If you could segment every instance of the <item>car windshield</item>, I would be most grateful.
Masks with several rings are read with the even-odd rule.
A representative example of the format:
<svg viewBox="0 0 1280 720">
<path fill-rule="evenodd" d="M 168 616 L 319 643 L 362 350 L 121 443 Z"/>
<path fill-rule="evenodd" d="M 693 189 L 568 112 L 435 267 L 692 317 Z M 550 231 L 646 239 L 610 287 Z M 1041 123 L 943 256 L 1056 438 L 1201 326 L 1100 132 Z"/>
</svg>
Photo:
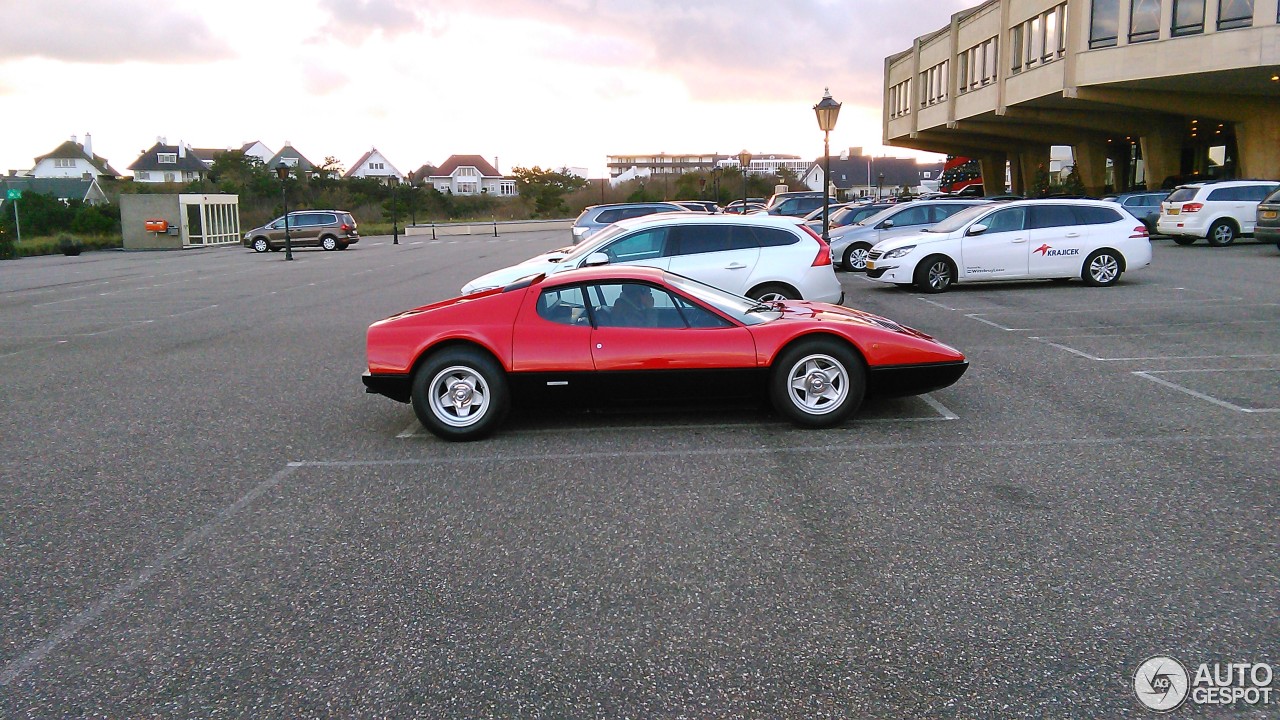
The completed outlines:
<svg viewBox="0 0 1280 720">
<path fill-rule="evenodd" d="M 923 229 L 923 232 L 938 233 L 948 233 L 953 232 L 965 226 L 978 216 L 991 209 L 989 205 L 984 204 L 968 207 L 931 227 Z"/>
<path fill-rule="evenodd" d="M 666 273 L 666 277 L 671 286 L 691 297 L 722 312 L 745 325 L 755 325 L 780 317 L 781 313 L 775 306 L 730 293 L 678 274 Z"/>
<path fill-rule="evenodd" d="M 616 224 L 612 224 L 602 229 L 587 240 L 576 246 L 566 255 L 561 258 L 560 262 L 570 265 L 572 261 L 597 251 L 602 245 L 623 232 L 624 228 Z"/>
</svg>

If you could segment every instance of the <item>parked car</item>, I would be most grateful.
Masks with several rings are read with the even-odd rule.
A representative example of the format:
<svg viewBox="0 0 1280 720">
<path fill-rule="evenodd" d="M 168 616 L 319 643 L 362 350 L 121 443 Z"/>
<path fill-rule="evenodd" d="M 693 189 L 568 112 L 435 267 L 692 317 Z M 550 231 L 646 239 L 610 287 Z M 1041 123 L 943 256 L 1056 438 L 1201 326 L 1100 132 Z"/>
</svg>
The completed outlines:
<svg viewBox="0 0 1280 720">
<path fill-rule="evenodd" d="M 1158 232 L 1156 226 L 1161 212 L 1161 203 L 1169 196 L 1169 191 L 1134 191 L 1108 196 L 1101 199 L 1117 203 L 1147 227 L 1150 234 Z"/>
<path fill-rule="evenodd" d="M 762 215 L 734 216 L 683 213 L 650 216 L 621 221 L 565 253 L 559 251 L 542 255 L 517 265 L 491 272 L 464 285 L 461 291 L 466 294 L 502 287 L 526 276 L 543 273 L 551 274 L 575 268 L 606 264 L 651 266 L 665 269 L 737 294 L 760 300 L 801 299 L 840 303 L 843 293 L 833 270 L 827 244 L 821 238 L 792 219 Z"/>
<path fill-rule="evenodd" d="M 1267 196 L 1259 205 L 1254 232 L 1255 238 L 1262 242 L 1275 242 L 1280 248 L 1280 189 Z"/>
<path fill-rule="evenodd" d="M 681 201 L 673 201 L 673 203 L 693 212 L 700 212 L 712 214 L 717 214 L 722 212 L 720 206 L 714 201 L 685 200 Z"/>
<path fill-rule="evenodd" d="M 1232 244 L 1236 238 L 1253 233 L 1260 202 L 1279 187 L 1280 182 L 1259 180 L 1233 180 L 1192 183 L 1179 186 L 1164 200 L 1156 228 L 1160 234 L 1172 236 L 1178 245 L 1190 245 L 1200 238 L 1206 238 L 1211 246 L 1224 246 Z"/>
<path fill-rule="evenodd" d="M 577 245 L 611 224 L 618 221 L 663 212 L 689 212 L 686 208 L 673 203 L 663 202 L 643 202 L 641 203 L 617 203 L 596 205 L 585 208 L 575 221 L 571 229 L 573 244 Z"/>
<path fill-rule="evenodd" d="M 894 204 L 851 225 L 844 226 L 830 233 L 830 238 L 833 256 L 843 269 L 853 271 L 864 271 L 867 254 L 874 245 L 891 237 L 912 233 L 933 225 L 968 207 L 989 202 L 982 199 L 963 200 L 947 199 Z"/>
<path fill-rule="evenodd" d="M 958 282 L 1023 279 L 1068 279 L 1079 276 L 1088 286 L 1113 286 L 1124 272 L 1149 266 L 1152 253 L 1147 228 L 1114 204 L 1104 200 L 1024 200 L 970 207 L 929 229 L 881 242 L 870 250 L 866 265 L 868 278 L 930 293 L 943 292 Z"/>
<path fill-rule="evenodd" d="M 745 209 L 743 200 L 735 200 L 727 204 L 724 208 L 723 212 L 729 214 L 748 214 L 763 209 L 765 200 L 762 198 L 746 198 Z"/>
<path fill-rule="evenodd" d="M 771 215 L 780 215 L 798 217 L 802 217 L 821 207 L 826 203 L 837 204 L 835 199 L 825 197 L 822 192 L 802 191 L 786 192 L 774 194 L 765 205 L 764 212 Z"/>
<path fill-rule="evenodd" d="M 799 426 L 816 428 L 837 425 L 856 412 L 865 395 L 913 395 L 952 385 L 969 365 L 963 354 L 923 333 L 869 313 L 825 303 L 781 301 L 766 305 L 657 268 L 605 266 L 537 276 L 506 287 L 425 306 L 373 323 L 367 331 L 367 369 L 361 378 L 368 392 L 411 404 L 422 426 L 446 441 L 476 440 L 494 432 L 513 402 L 564 398 L 612 402 L 622 398 L 687 397 L 701 403 L 720 396 L 767 395 L 780 413 Z"/>
<path fill-rule="evenodd" d="M 812 227 L 815 222 L 818 227 L 821 227 L 824 214 L 826 214 L 827 208 L 821 205 L 804 216 L 804 221 Z M 846 207 L 849 204 L 845 202 L 837 203 L 833 202 L 830 206 L 830 212 L 834 215 L 837 211 Z"/>
<path fill-rule="evenodd" d="M 359 242 L 357 222 L 349 212 L 338 210 L 304 210 L 288 213 L 288 244 L 294 247 L 319 246 L 327 250 L 344 250 L 351 245 Z M 286 227 L 284 215 L 265 225 L 248 231 L 242 239 L 243 245 L 260 253 L 279 250 L 286 247 Z"/>
</svg>

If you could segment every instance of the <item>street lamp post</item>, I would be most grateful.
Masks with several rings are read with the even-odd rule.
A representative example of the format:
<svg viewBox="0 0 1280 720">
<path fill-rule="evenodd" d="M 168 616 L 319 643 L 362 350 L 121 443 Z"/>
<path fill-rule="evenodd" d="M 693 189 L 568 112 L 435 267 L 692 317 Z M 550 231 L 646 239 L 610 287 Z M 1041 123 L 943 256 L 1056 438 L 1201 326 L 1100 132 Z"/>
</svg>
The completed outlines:
<svg viewBox="0 0 1280 720">
<path fill-rule="evenodd" d="M 742 205 L 739 214 L 746 215 L 747 199 L 747 186 L 748 168 L 750 163 L 753 158 L 752 154 L 748 151 L 744 149 L 738 155 L 739 164 L 743 174 L 743 192 Z"/>
<path fill-rule="evenodd" d="M 289 222 L 289 213 L 287 203 L 287 181 L 290 171 L 290 167 L 282 161 L 275 168 L 277 175 L 281 181 L 282 191 L 282 201 L 284 213 L 286 249 L 285 259 L 289 261 L 293 260 L 290 229 Z"/>
<path fill-rule="evenodd" d="M 829 134 L 835 126 L 842 103 L 834 101 L 828 89 L 824 89 L 824 95 L 820 102 L 813 107 L 820 128 L 824 133 L 824 181 L 823 185 L 824 203 L 822 237 L 829 242 L 829 220 L 830 198 L 829 187 L 833 184 L 831 180 L 830 163 Z"/>
<path fill-rule="evenodd" d="M 879 201 L 882 199 L 882 188 L 884 180 L 884 174 L 882 173 L 878 173 L 877 194 L 876 200 Z"/>
<path fill-rule="evenodd" d="M 397 211 L 398 177 L 394 175 L 387 175 L 386 181 L 391 190 L 391 206 L 393 225 L 393 245 L 399 245 L 399 236 Z"/>
</svg>

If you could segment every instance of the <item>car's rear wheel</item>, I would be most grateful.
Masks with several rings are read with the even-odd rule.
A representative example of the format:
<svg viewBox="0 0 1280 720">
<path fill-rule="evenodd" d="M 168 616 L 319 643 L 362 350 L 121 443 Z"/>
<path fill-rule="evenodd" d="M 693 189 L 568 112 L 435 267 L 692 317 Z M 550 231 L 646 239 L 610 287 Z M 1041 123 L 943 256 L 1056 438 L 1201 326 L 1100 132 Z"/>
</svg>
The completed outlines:
<svg viewBox="0 0 1280 720">
<path fill-rule="evenodd" d="M 927 293 L 942 293 L 949 289 L 956 279 L 956 271 L 954 263 L 947 257 L 940 255 L 926 257 L 917 267 L 914 277 L 916 287 L 920 290 Z"/>
<path fill-rule="evenodd" d="M 446 440 L 463 441 L 480 439 L 490 434 L 506 415 L 510 400 L 506 374 L 497 362 L 481 351 L 463 348 L 454 348 L 441 351 L 430 357 L 415 373 L 411 390 L 412 406 L 421 423 L 434 434 Z"/>
<path fill-rule="evenodd" d="M 1211 246 L 1219 247 L 1231 245 L 1237 237 L 1238 233 L 1234 224 L 1227 220 L 1219 220 L 1212 225 L 1209 230 L 1207 236 L 1208 241 Z"/>
<path fill-rule="evenodd" d="M 748 292 L 747 297 L 756 300 L 764 302 L 771 302 L 781 300 L 790 300 L 801 299 L 800 294 L 788 287 L 780 284 L 770 283 L 754 288 Z"/>
<path fill-rule="evenodd" d="M 866 270 L 866 264 L 871 246 L 864 243 L 855 243 L 845 250 L 842 265 L 846 271 L 863 272 Z"/>
<path fill-rule="evenodd" d="M 808 427 L 831 427 L 847 419 L 861 404 L 865 390 L 865 373 L 861 361 L 850 347 L 837 341 L 821 339 L 804 341 L 784 351 L 775 361 L 770 378 L 770 396 L 775 408 L 794 423 Z"/>
<path fill-rule="evenodd" d="M 260 237 L 254 239 L 252 246 L 254 251 L 258 253 L 264 253 L 270 250 L 270 246 L 266 239 Z"/>
<path fill-rule="evenodd" d="M 339 242 L 337 246 L 338 250 L 345 250 L 349 248 L 350 243 L 346 242 Z"/>
<path fill-rule="evenodd" d="M 1099 287 L 1105 287 L 1113 285 L 1118 281 L 1123 271 L 1123 262 L 1119 254 L 1112 250 L 1103 248 L 1095 251 L 1088 256 L 1084 262 L 1081 275 L 1083 281 L 1090 286 Z"/>
<path fill-rule="evenodd" d="M 336 238 L 332 236 L 326 236 L 321 239 L 321 245 L 324 250 L 328 251 L 332 251 L 338 248 L 338 242 Z"/>
</svg>

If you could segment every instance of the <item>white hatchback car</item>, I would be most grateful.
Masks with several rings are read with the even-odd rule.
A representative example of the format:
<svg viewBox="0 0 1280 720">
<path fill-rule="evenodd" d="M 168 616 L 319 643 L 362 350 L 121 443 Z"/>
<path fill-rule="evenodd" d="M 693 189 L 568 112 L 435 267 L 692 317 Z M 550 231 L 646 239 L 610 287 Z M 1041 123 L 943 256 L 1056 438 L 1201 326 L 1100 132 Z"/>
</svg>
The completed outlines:
<svg viewBox="0 0 1280 720">
<path fill-rule="evenodd" d="M 1158 234 L 1171 236 L 1178 245 L 1191 245 L 1199 238 L 1206 238 L 1211 246 L 1229 246 L 1240 234 L 1253 234 L 1258 204 L 1280 185 L 1273 181 L 1251 180 L 1232 180 L 1195 183 L 1179 186 L 1162 202 L 1160 214 L 1156 224 Z"/>
<path fill-rule="evenodd" d="M 1147 228 L 1111 202 L 1088 200 L 1024 200 L 971 207 L 928 229 L 879 243 L 868 253 L 867 276 L 872 279 L 905 287 L 914 286 L 925 293 L 941 293 L 957 282 L 1026 279 L 1067 279 L 1078 277 L 1091 286 L 1110 286 L 1117 282 L 1121 273 L 1150 265 L 1152 254 Z"/>
<path fill-rule="evenodd" d="M 503 286 L 527 276 L 603 264 L 630 264 L 657 267 L 741 295 L 760 300 L 797 299 L 839 303 L 844 295 L 833 268 L 829 246 L 799 218 L 763 215 L 734 216 L 691 213 L 666 213 L 618 221 L 577 246 L 540 255 L 527 261 L 478 277 L 462 287 L 463 295 Z"/>
</svg>

